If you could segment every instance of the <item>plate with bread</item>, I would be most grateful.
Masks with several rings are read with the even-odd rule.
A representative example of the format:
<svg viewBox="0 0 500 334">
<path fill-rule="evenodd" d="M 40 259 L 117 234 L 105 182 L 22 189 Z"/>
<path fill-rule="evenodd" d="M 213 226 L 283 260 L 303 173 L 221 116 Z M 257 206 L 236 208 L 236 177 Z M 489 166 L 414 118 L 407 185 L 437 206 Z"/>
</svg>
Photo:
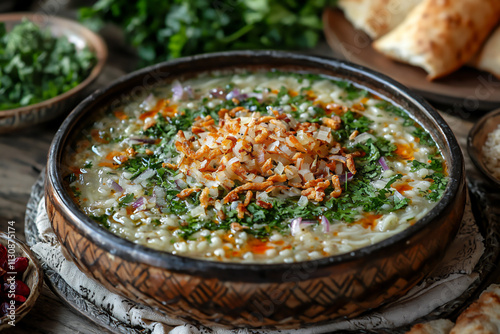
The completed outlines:
<svg viewBox="0 0 500 334">
<path fill-rule="evenodd" d="M 324 31 L 328 43 L 337 56 L 358 64 L 369 67 L 389 76 L 416 91 L 431 101 L 460 107 L 469 111 L 493 109 L 500 106 L 500 1 L 494 0 L 339 0 L 337 9 L 326 9 L 323 15 Z"/>
</svg>

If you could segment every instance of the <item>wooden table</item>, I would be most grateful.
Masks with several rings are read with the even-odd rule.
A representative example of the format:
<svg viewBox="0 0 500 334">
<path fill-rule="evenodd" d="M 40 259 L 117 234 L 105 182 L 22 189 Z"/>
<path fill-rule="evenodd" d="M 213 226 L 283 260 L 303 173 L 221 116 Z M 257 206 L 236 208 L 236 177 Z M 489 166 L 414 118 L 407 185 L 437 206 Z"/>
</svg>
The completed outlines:
<svg viewBox="0 0 500 334">
<path fill-rule="evenodd" d="M 0 162 L 0 230 L 6 231 L 8 222 L 14 220 L 15 224 L 17 237 L 24 240 L 24 216 L 32 185 L 45 165 L 47 153 L 52 139 L 63 118 L 59 118 L 48 123 L 10 134 L 0 135 L 0 151 L 2 155 Z M 99 328 L 71 310 L 56 297 L 45 285 L 43 291 L 33 310 L 14 328 L 7 330 L 6 333 L 94 333 L 107 331 Z M 455 133 L 464 151 L 467 173 L 477 173 L 471 163 L 465 150 L 466 138 L 476 116 L 464 114 L 468 118 L 465 119 L 442 112 L 443 116 Z M 110 59 L 102 75 L 95 86 L 102 86 L 130 70 L 130 63 L 121 51 L 110 46 Z M 322 44 L 313 52 L 322 55 L 333 56 L 326 44 Z"/>
</svg>

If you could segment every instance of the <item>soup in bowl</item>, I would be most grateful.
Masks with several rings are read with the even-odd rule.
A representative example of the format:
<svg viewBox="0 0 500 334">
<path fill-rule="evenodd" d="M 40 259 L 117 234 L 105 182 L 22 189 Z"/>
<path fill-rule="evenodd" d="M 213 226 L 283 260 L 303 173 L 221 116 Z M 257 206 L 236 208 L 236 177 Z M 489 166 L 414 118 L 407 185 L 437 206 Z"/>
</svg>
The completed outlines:
<svg viewBox="0 0 500 334">
<path fill-rule="evenodd" d="M 427 103 L 390 79 L 366 69 L 334 60 L 277 52 L 235 52 L 192 57 L 161 64 L 131 74 L 89 97 L 72 112 L 59 131 L 50 150 L 46 186 L 47 210 L 61 243 L 81 269 L 111 290 L 188 321 L 232 327 L 265 327 L 288 328 L 324 322 L 343 316 L 353 316 L 404 294 L 434 267 L 458 229 L 463 212 L 465 197 L 462 154 L 450 129 Z"/>
<path fill-rule="evenodd" d="M 336 255 L 374 244 L 406 229 L 428 213 L 440 200 L 448 183 L 447 166 L 431 136 L 401 108 L 345 81 L 340 81 L 317 75 L 271 71 L 243 72 L 235 74 L 209 74 L 152 88 L 146 99 L 133 99 L 103 110 L 75 143 L 74 153 L 66 156 L 67 184 L 77 205 L 91 218 L 113 233 L 130 241 L 162 251 L 201 259 L 250 263 L 289 263 Z"/>
</svg>

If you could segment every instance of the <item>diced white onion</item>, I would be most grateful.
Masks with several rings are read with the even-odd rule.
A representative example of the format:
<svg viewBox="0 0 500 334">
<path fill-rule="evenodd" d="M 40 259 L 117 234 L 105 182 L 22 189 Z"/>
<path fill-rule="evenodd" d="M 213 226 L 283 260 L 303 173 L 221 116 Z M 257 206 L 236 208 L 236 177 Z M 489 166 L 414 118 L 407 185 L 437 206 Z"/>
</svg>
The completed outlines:
<svg viewBox="0 0 500 334">
<path fill-rule="evenodd" d="M 306 206 L 308 202 L 308 198 L 305 196 L 301 196 L 298 201 L 297 204 L 298 206 L 302 207 Z"/>
<path fill-rule="evenodd" d="M 281 175 L 283 173 L 284 169 L 284 165 L 280 162 L 278 162 L 278 163 L 275 169 L 274 168 L 275 173 Z"/>
<path fill-rule="evenodd" d="M 259 183 L 264 182 L 265 178 L 261 176 L 258 176 L 254 178 L 253 182 L 255 183 Z"/>
<path fill-rule="evenodd" d="M 137 177 L 134 181 L 137 184 L 139 184 L 155 175 L 156 171 L 152 169 L 147 169 Z"/>
<path fill-rule="evenodd" d="M 280 142 L 281 141 L 276 140 L 276 141 L 272 143 L 267 147 L 267 151 L 273 153 L 278 153 L 276 149 L 277 149 L 278 146 L 279 148 Z"/>
<path fill-rule="evenodd" d="M 201 205 L 196 207 L 192 210 L 191 209 L 190 215 L 194 217 L 200 216 L 205 214 L 205 210 L 204 209 Z"/>
<path fill-rule="evenodd" d="M 356 137 L 353 141 L 353 144 L 356 144 L 364 142 L 368 140 L 369 139 L 371 139 L 375 141 L 377 139 L 372 135 L 370 134 L 365 132 L 357 136 Z"/>
<path fill-rule="evenodd" d="M 292 156 L 294 153 L 294 152 L 290 150 L 290 148 L 286 145 L 282 144 L 280 147 L 280 150 L 288 156 Z M 288 138 L 287 139 L 288 141 Z"/>
</svg>

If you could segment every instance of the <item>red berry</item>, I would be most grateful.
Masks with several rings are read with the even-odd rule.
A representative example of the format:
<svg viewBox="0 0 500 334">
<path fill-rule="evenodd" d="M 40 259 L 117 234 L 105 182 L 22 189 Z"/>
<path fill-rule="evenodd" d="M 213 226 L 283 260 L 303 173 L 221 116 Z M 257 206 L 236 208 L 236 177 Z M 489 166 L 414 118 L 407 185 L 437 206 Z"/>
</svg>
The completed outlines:
<svg viewBox="0 0 500 334">
<path fill-rule="evenodd" d="M 14 260 L 14 267 L 13 272 L 17 272 L 17 276 L 21 276 L 26 270 L 29 264 L 29 262 L 28 258 L 24 257 L 19 257 Z"/>
<path fill-rule="evenodd" d="M 16 280 L 15 282 L 16 286 L 15 293 L 19 295 L 21 295 L 25 297 L 28 297 L 30 293 L 30 289 L 24 282 L 20 280 Z"/>
<path fill-rule="evenodd" d="M 16 294 L 13 299 L 17 302 L 20 303 L 24 303 L 26 301 L 26 297 L 19 295 Z"/>
<path fill-rule="evenodd" d="M 17 295 L 25 296 L 25 297 L 29 296 L 30 292 L 30 288 L 22 281 L 16 279 L 12 286 L 7 282 L 6 281 L 3 285 L 3 292 L 8 294 L 13 293 Z"/>
<path fill-rule="evenodd" d="M 2 244 L 0 244 L 0 266 L 3 266 L 7 261 L 7 248 Z"/>
</svg>

